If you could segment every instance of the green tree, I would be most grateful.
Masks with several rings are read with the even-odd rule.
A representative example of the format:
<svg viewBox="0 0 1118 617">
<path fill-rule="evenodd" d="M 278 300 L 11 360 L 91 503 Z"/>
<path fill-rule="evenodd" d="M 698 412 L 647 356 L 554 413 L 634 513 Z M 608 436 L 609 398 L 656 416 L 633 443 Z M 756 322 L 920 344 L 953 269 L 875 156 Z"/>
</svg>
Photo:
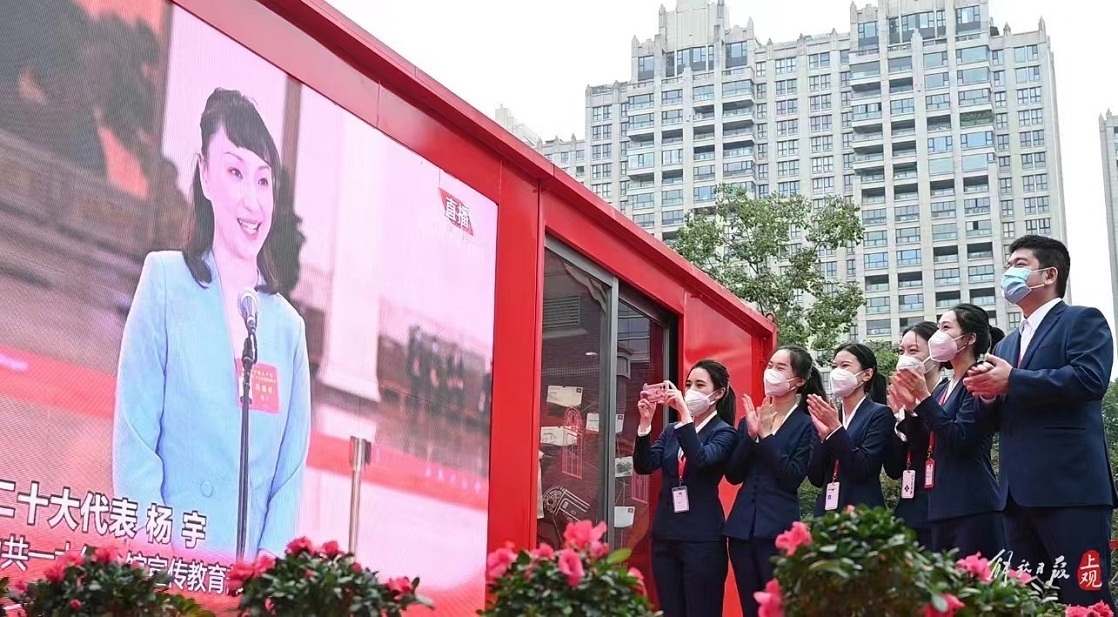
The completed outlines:
<svg viewBox="0 0 1118 617">
<path fill-rule="evenodd" d="M 809 201 L 799 196 L 754 198 L 743 189 L 723 188 L 714 207 L 692 210 L 672 245 L 674 249 L 741 299 L 756 304 L 762 312 L 773 312 L 776 316 L 781 344 L 797 344 L 826 355 L 844 338 L 864 300 L 858 283 L 840 283 L 826 279 L 819 254 L 854 246 L 862 240 L 863 230 L 858 207 L 846 199 L 833 198 L 814 210 Z"/>
<path fill-rule="evenodd" d="M 899 358 L 899 345 L 890 341 L 872 340 L 868 340 L 863 342 L 874 352 L 877 359 L 879 371 L 888 378 L 895 372 Z"/>
</svg>

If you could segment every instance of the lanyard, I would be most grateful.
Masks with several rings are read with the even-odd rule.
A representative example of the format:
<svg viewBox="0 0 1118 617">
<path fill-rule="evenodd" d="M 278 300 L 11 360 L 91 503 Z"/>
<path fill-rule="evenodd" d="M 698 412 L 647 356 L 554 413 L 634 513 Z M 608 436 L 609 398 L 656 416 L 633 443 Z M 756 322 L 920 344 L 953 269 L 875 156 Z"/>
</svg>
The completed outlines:
<svg viewBox="0 0 1118 617">
<path fill-rule="evenodd" d="M 926 459 L 932 459 L 935 445 L 935 433 L 931 432 L 929 436 L 929 440 Z M 941 394 L 938 400 L 938 404 L 942 407 L 949 396 L 949 384 Z M 906 469 L 911 469 L 912 448 L 908 448 L 906 455 Z"/>
<path fill-rule="evenodd" d="M 838 479 L 840 465 L 839 467 L 839 461 L 836 459 L 834 462 L 833 469 L 832 482 L 836 482 Z"/>
<path fill-rule="evenodd" d="M 679 458 L 679 467 L 678 480 L 680 485 L 682 485 L 685 471 L 686 467 L 686 455 L 684 455 Z"/>
<path fill-rule="evenodd" d="M 926 459 L 934 459 L 933 454 L 935 443 L 935 434 L 933 431 L 930 435 Z M 949 396 L 951 389 L 950 381 L 945 387 L 939 399 L 938 404 L 942 407 Z"/>
</svg>

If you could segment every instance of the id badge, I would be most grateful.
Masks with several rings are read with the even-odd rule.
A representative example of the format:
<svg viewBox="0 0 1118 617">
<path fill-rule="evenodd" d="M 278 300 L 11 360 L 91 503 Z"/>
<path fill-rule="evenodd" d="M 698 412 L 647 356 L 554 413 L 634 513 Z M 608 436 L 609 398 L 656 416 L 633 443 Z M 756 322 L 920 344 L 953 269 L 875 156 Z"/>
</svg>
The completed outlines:
<svg viewBox="0 0 1118 617">
<path fill-rule="evenodd" d="M 672 489 L 673 503 L 673 508 L 675 513 L 684 513 L 689 511 L 689 500 L 687 488 L 686 486 L 677 486 Z"/>
<path fill-rule="evenodd" d="M 935 464 L 934 459 L 927 459 L 925 465 L 925 476 L 924 489 L 930 489 L 934 487 Z"/>
<path fill-rule="evenodd" d="M 825 498 L 825 510 L 829 511 L 838 509 L 839 499 L 839 482 L 835 481 L 827 484 Z"/>
<path fill-rule="evenodd" d="M 903 499 L 913 499 L 915 495 L 915 481 L 916 479 L 915 470 L 908 469 L 910 470 L 904 470 L 902 474 L 901 497 Z"/>
</svg>

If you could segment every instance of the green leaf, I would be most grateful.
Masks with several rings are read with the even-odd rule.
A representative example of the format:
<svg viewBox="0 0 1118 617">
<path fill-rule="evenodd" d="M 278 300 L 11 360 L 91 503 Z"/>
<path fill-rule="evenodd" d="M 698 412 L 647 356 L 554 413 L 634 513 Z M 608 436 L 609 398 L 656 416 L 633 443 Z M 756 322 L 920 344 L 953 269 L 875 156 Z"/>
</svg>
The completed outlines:
<svg viewBox="0 0 1118 617">
<path fill-rule="evenodd" d="M 610 565 L 618 565 L 627 562 L 631 556 L 632 552 L 629 548 L 617 549 L 609 555 L 606 560 L 606 563 Z"/>
</svg>

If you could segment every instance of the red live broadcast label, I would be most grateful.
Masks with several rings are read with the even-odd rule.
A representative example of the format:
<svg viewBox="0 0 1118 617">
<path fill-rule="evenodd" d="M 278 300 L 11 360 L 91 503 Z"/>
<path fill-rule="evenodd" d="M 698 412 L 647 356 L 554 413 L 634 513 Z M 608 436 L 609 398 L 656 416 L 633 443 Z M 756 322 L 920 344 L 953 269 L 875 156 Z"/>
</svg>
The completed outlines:
<svg viewBox="0 0 1118 617">
<path fill-rule="evenodd" d="M 473 236 L 472 218 L 469 208 L 466 204 L 444 190 L 439 189 L 441 203 L 444 215 L 446 219 L 467 233 Z"/>
<path fill-rule="evenodd" d="M 278 373 L 274 366 L 266 364 L 255 364 L 252 370 L 251 389 L 251 400 L 250 409 L 270 413 L 279 413 Z M 235 361 L 237 378 L 237 402 L 240 406 L 240 393 L 242 386 L 243 368 L 239 360 Z"/>
</svg>

